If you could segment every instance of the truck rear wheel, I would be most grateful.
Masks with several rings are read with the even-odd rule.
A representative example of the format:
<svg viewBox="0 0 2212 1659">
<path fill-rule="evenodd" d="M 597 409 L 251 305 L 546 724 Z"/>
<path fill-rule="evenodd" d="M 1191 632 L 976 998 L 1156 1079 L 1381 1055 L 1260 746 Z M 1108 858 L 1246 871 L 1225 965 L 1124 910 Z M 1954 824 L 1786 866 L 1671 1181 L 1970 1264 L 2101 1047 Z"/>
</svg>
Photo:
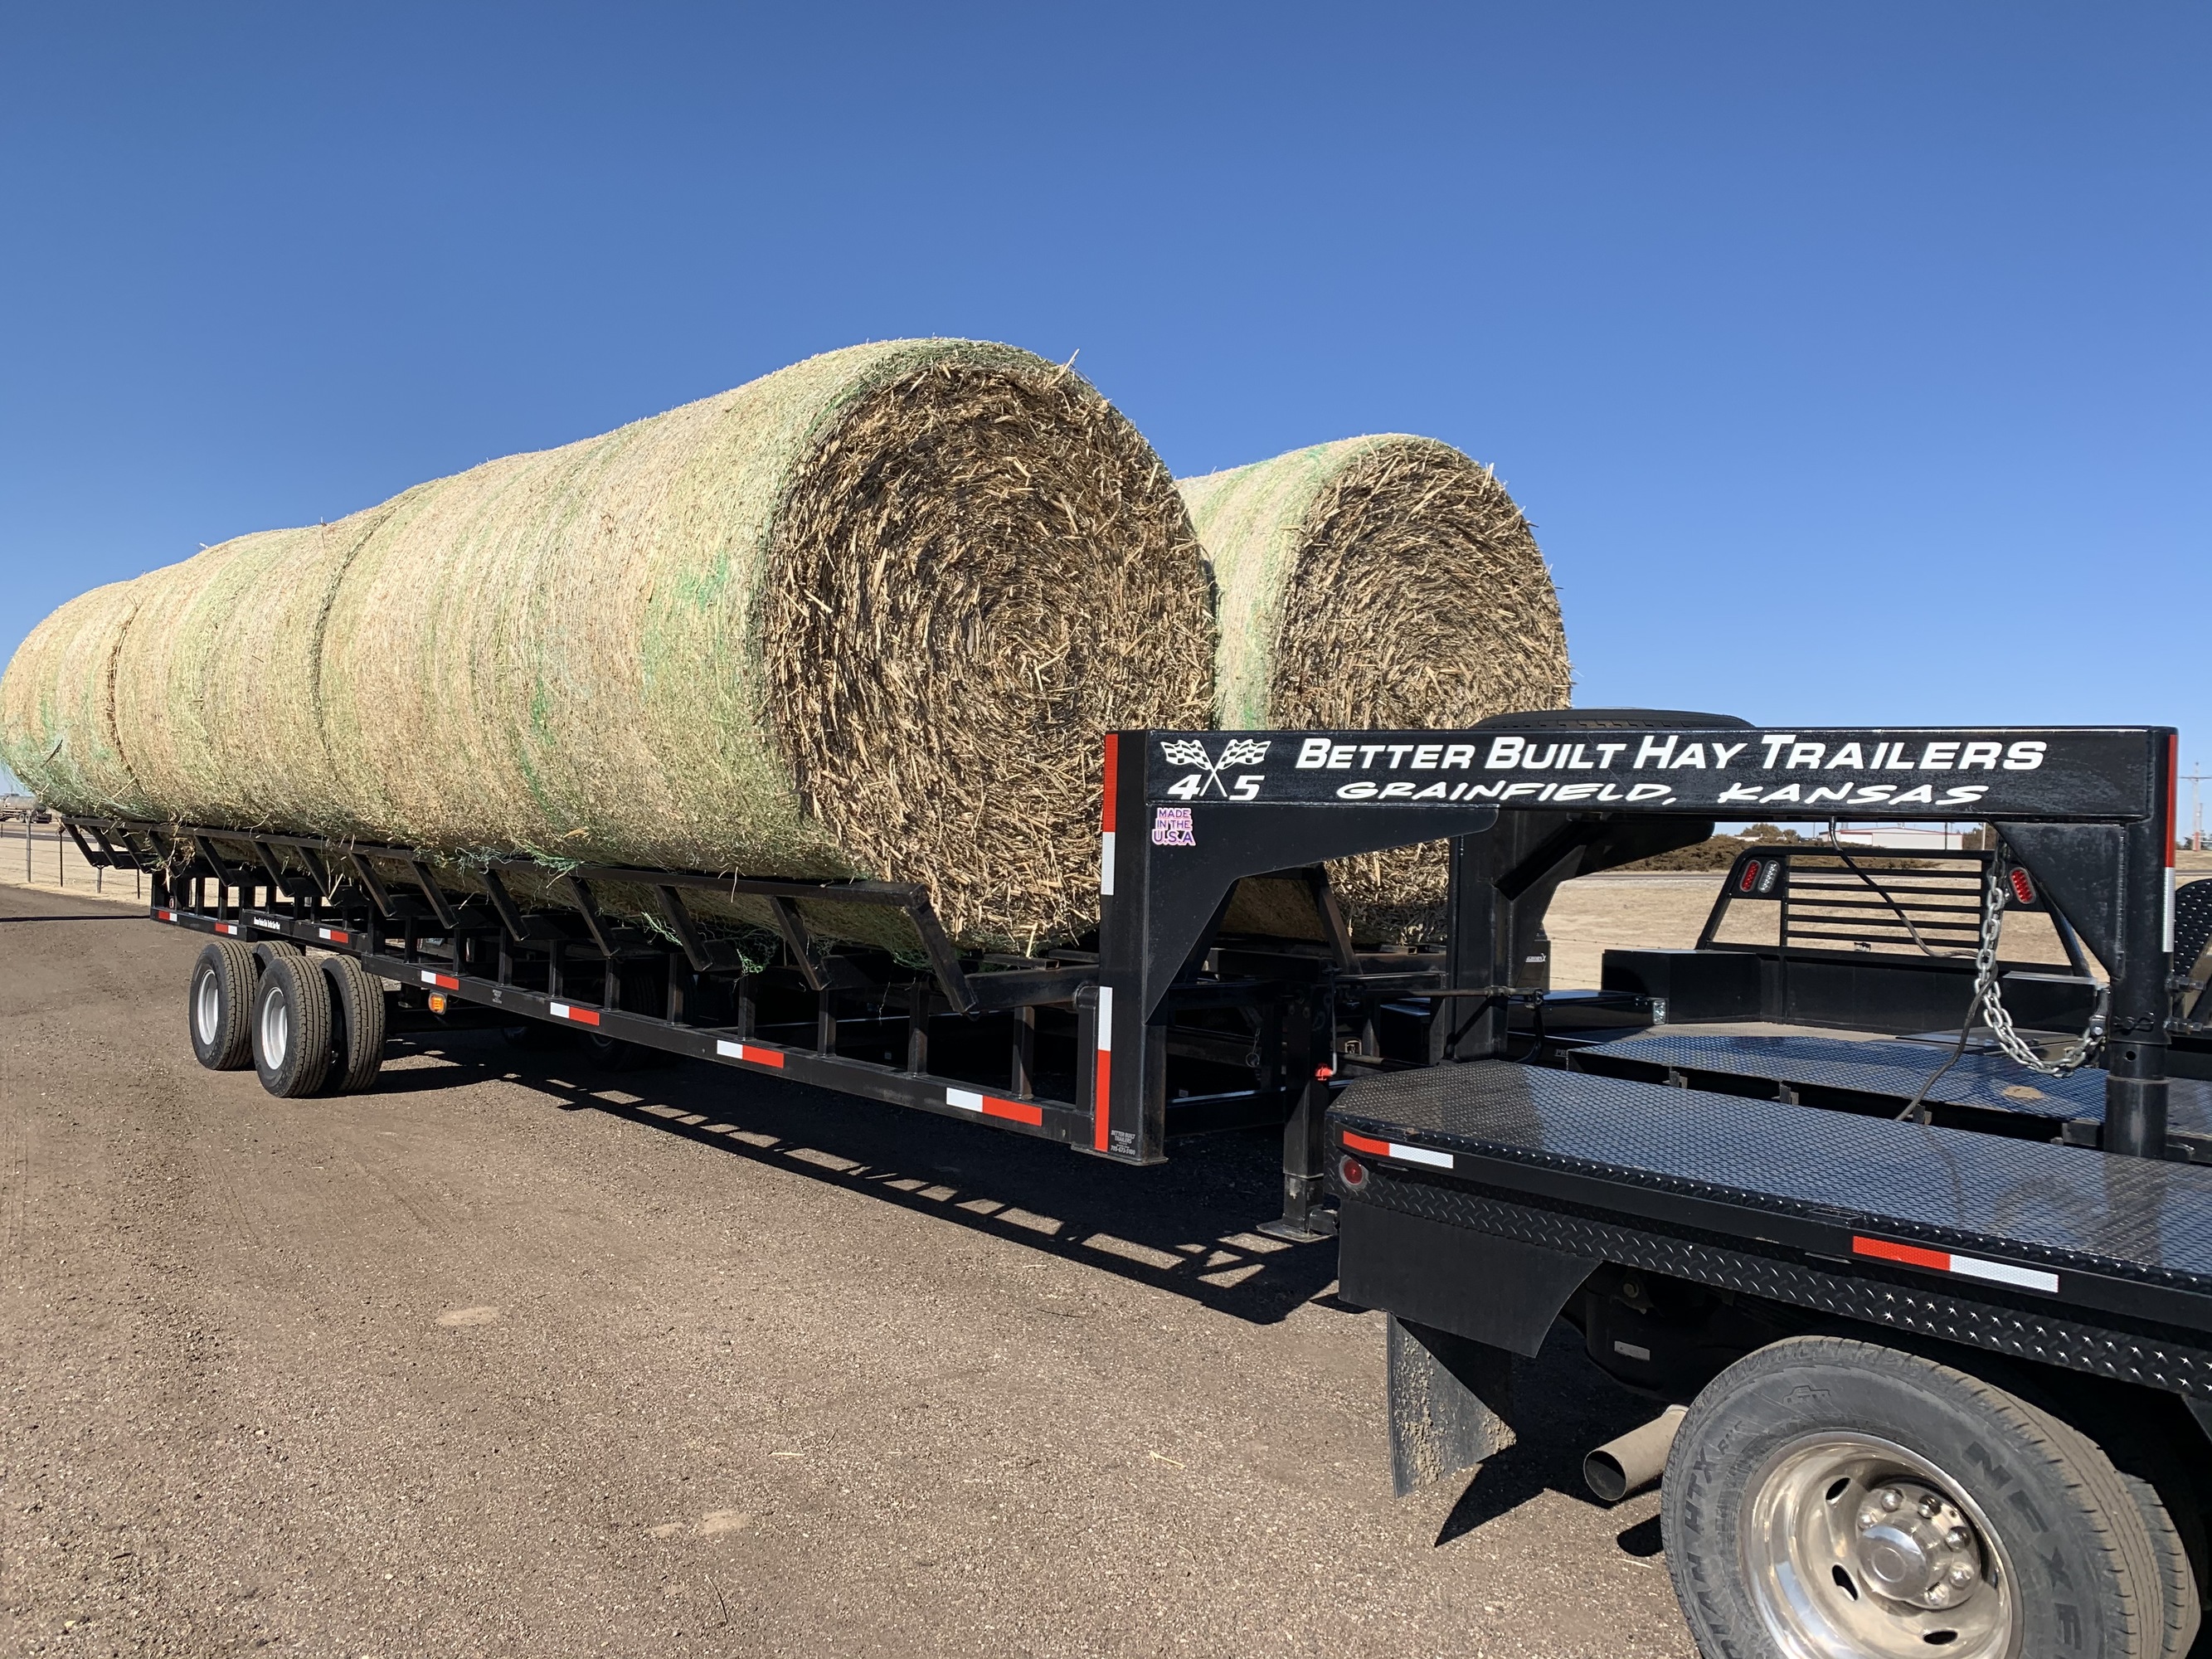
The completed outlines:
<svg viewBox="0 0 2212 1659">
<path fill-rule="evenodd" d="M 330 991 L 333 1018 L 332 1054 L 334 1091 L 343 1093 L 362 1092 L 373 1087 L 381 1066 L 386 1036 L 386 1007 L 382 983 L 352 957 L 331 955 L 319 963 Z"/>
<path fill-rule="evenodd" d="M 2167 1596 L 2144 1516 L 2108 1458 L 2079 1431 L 1985 1380 L 1920 1355 L 1851 1339 L 1802 1336 L 1759 1350 L 1723 1371 L 1694 1401 L 1671 1451 L 1662 1494 L 1662 1522 L 1674 1586 L 1702 1654 L 1791 1659 L 1901 1659 L 1939 1650 L 1948 1659 L 2002 1659 L 2064 1651 L 2093 1659 L 2149 1659 L 2166 1650 Z"/>
<path fill-rule="evenodd" d="M 242 1070 L 252 1062 L 251 1018 L 258 969 L 252 949 L 236 940 L 216 940 L 205 945 L 194 964 L 188 993 L 188 1027 L 195 1055 L 204 1067 L 219 1071 Z"/>
<path fill-rule="evenodd" d="M 303 955 L 276 953 L 269 957 L 254 995 L 252 1026 L 254 1064 L 264 1090 L 278 1097 L 298 1098 L 313 1095 L 327 1076 L 332 1053 L 332 1014 L 330 984 L 318 967 Z"/>
</svg>

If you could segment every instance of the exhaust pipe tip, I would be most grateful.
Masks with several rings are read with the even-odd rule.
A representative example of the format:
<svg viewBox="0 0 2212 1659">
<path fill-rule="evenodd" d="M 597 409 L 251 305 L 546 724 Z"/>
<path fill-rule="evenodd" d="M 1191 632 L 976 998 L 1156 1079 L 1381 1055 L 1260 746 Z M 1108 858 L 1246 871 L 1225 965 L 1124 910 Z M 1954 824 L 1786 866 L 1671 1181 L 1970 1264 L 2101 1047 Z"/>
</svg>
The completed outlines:
<svg viewBox="0 0 2212 1659">
<path fill-rule="evenodd" d="M 1675 1404 L 1651 1421 L 1589 1452 L 1583 1462 L 1583 1480 L 1593 1493 L 1603 1502 L 1613 1504 L 1659 1480 L 1687 1407 Z"/>
</svg>

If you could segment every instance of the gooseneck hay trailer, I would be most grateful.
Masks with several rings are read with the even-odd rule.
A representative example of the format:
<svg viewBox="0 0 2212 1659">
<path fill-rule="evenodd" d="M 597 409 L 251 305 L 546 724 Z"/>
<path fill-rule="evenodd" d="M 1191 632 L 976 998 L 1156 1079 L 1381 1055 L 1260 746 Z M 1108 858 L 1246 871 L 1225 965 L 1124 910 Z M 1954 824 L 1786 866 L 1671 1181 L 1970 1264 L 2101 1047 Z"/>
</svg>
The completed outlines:
<svg viewBox="0 0 2212 1659">
<path fill-rule="evenodd" d="M 93 861 L 149 872 L 156 921 L 210 934 L 188 994 L 191 1041 L 210 1067 L 253 1066 L 278 1095 L 372 1087 L 388 1029 L 410 1021 L 573 1027 L 615 1059 L 659 1051 L 959 1116 L 1129 1164 L 1158 1163 L 1179 1133 L 1241 1124 L 1283 1126 L 1283 1237 L 1340 1239 L 1342 1296 L 1387 1313 L 1393 1469 L 1401 1492 L 1472 1468 L 1514 1441 L 1513 1370 L 1565 1318 L 1597 1364 L 1652 1403 L 1651 1424 L 1590 1455 L 1592 1486 L 1612 1497 L 1661 1476 L 1668 1566 L 1698 1647 L 1709 1656 L 2180 1656 L 2197 1635 L 2212 1441 L 2212 1056 L 2203 1010 L 2212 910 L 2172 884 L 2174 734 L 2166 728 L 1765 731 L 1716 715 L 1562 710 L 1450 731 L 1120 732 L 1106 739 L 1097 933 L 1035 957 L 961 949 L 919 885 L 487 861 L 464 872 L 411 849 L 210 825 L 74 817 L 65 823 Z M 1857 819 L 1984 824 L 1978 848 L 1928 855 L 1799 841 L 1745 852 L 1695 950 L 1608 952 L 1601 992 L 1549 992 L 1543 912 L 1560 882 L 1704 841 L 1717 821 Z M 1362 949 L 1344 924 L 1327 860 L 1437 841 L 1451 848 L 1446 946 Z M 2063 944 L 2064 964 L 2008 959 L 2005 921 L 2027 915 Z M 775 927 L 740 935 L 706 916 L 742 896 Z M 911 945 L 862 945 L 885 929 L 839 924 L 860 906 Z"/>
</svg>

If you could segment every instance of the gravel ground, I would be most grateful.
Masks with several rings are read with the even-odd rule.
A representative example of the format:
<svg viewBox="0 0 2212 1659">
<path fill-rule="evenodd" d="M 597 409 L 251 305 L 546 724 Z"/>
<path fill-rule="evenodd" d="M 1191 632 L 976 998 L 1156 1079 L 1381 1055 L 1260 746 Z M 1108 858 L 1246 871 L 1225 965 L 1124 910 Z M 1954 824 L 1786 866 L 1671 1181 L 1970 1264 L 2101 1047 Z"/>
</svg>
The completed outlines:
<svg viewBox="0 0 2212 1659">
<path fill-rule="evenodd" d="M 1334 1301 L 1331 1246 L 1281 1247 L 1250 1233 L 1274 1194 L 1270 1137 L 1215 1137 L 1159 1170 L 1128 1170 L 988 1131 L 701 1066 L 611 1075 L 469 1033 L 399 1049 L 378 1095 L 278 1103 L 246 1073 L 202 1072 L 185 1041 L 181 992 L 199 937 L 157 927 L 83 895 L 0 887 L 0 1643 L 8 1655 L 1097 1655 L 1686 1656 L 1657 1546 L 1654 1495 L 1607 1511 L 1577 1492 L 1580 1453 L 1644 1414 L 1559 1344 L 1522 1380 L 1526 1441 L 1473 1480 L 1393 1500 L 1381 1416 L 1381 1319 Z"/>
</svg>

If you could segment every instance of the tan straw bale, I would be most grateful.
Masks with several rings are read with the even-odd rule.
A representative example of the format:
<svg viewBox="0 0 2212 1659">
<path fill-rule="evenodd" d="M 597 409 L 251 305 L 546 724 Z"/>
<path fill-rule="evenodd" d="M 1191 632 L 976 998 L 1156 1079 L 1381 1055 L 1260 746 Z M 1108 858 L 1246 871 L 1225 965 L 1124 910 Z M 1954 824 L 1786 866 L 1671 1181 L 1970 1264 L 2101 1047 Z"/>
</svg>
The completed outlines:
<svg viewBox="0 0 2212 1659">
<path fill-rule="evenodd" d="M 1117 725 L 1202 726 L 1211 702 L 1213 631 L 1203 564 L 1173 483 L 1135 429 L 1073 372 L 1004 345 L 931 339 L 838 350 L 598 439 L 489 463 L 331 525 L 243 538 L 145 579 L 162 625 L 127 642 L 120 726 L 149 793 L 167 815 L 403 842 L 459 861 L 493 853 L 772 876 L 866 875 L 926 882 L 956 933 L 978 944 L 1055 943 L 1095 919 L 1099 734 Z"/>
<path fill-rule="evenodd" d="M 1256 464 L 1180 483 L 1212 571 L 1218 609 L 1216 720 L 1223 729 L 1450 727 L 1498 714 L 1565 706 L 1572 682 L 1558 596 L 1527 521 L 1490 470 L 1435 440 L 1389 434 L 1319 445 Z M 1330 867 L 1356 935 L 1365 942 L 1432 938 L 1440 925 L 1446 872 L 1440 846 L 1340 860 Z"/>
<path fill-rule="evenodd" d="M 137 815 L 150 810 L 152 803 L 138 786 L 120 744 L 116 723 L 115 676 L 118 651 L 139 605 L 140 589 L 127 580 L 99 587 L 71 599 L 40 622 L 18 648 L 0 682 L 0 760 L 41 799 L 79 811 Z"/>
</svg>

